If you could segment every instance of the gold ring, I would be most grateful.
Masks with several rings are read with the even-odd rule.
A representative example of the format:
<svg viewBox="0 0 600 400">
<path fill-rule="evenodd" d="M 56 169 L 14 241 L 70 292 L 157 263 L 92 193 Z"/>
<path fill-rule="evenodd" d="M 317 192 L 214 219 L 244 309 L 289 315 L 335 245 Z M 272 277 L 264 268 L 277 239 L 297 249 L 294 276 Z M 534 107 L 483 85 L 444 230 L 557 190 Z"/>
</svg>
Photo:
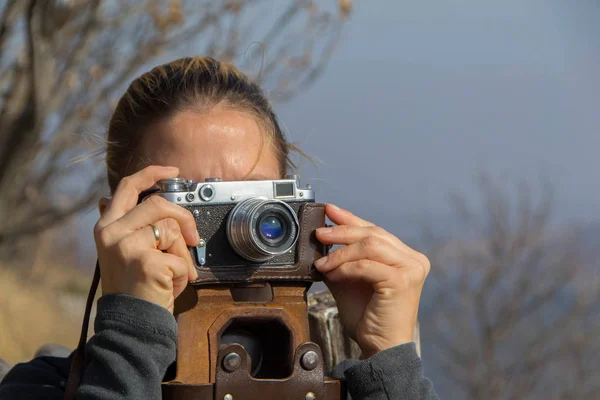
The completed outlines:
<svg viewBox="0 0 600 400">
<path fill-rule="evenodd" d="M 153 228 L 154 237 L 156 242 L 156 246 L 159 247 L 160 243 L 160 232 L 158 228 L 153 224 L 151 224 L 152 230 Z"/>
</svg>

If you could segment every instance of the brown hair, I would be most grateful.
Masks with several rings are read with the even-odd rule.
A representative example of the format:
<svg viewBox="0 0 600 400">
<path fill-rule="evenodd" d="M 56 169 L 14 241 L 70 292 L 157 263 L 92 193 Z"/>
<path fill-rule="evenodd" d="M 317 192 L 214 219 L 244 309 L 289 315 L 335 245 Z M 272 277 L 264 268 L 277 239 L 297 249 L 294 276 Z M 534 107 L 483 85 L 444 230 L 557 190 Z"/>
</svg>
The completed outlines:
<svg viewBox="0 0 600 400">
<path fill-rule="evenodd" d="M 137 153 L 145 131 L 153 124 L 178 112 L 188 109 L 206 111 L 220 103 L 250 113 L 266 128 L 268 142 L 276 153 L 279 163 L 280 173 L 283 177 L 289 168 L 296 168 L 290 157 L 290 150 L 302 153 L 286 140 L 271 106 L 261 88 L 235 67 L 209 57 L 189 57 L 180 59 L 158 66 L 136 78 L 119 101 L 109 124 L 106 157 L 107 174 L 110 188 L 113 193 L 123 177 L 135 172 L 143 166 L 144 161 Z"/>
</svg>

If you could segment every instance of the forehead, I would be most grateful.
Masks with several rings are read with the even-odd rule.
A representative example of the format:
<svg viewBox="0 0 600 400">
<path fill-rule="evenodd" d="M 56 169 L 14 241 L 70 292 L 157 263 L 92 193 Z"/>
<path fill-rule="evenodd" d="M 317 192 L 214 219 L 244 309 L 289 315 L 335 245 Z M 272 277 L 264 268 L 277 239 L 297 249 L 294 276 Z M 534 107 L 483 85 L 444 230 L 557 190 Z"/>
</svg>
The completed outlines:
<svg viewBox="0 0 600 400">
<path fill-rule="evenodd" d="M 250 179 L 280 179 L 279 163 L 268 136 L 269 132 L 252 114 L 222 106 L 216 106 L 208 111 L 198 112 L 192 110 L 179 112 L 171 117 L 152 126 L 145 134 L 142 146 L 142 158 L 152 165 L 164 165 L 179 167 L 181 177 L 198 181 L 211 177 L 218 177 L 228 181 Z"/>
</svg>

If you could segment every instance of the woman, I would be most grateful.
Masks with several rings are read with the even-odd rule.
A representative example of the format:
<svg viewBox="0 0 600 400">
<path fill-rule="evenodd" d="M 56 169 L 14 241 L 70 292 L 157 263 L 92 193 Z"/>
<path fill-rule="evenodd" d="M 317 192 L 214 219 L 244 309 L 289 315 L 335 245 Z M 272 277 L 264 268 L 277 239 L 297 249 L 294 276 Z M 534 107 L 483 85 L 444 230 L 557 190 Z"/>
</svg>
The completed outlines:
<svg viewBox="0 0 600 400">
<path fill-rule="evenodd" d="M 156 196 L 138 205 L 138 195 L 162 179 L 181 176 L 198 182 L 210 177 L 220 177 L 224 180 L 269 180 L 282 178 L 293 165 L 288 154 L 293 148 L 286 141 L 270 105 L 260 88 L 235 68 L 210 58 L 185 58 L 157 67 L 134 80 L 117 105 L 109 126 L 106 162 L 112 199 L 100 202 L 101 216 L 94 229 L 104 295 L 99 299 L 94 334 L 86 346 L 86 365 L 76 399 L 161 399 L 161 379 L 175 358 L 177 325 L 172 314 L 175 299 L 196 275 L 187 246 L 195 246 L 199 240 L 193 216 L 182 208 Z M 317 238 L 326 245 L 346 245 L 315 262 L 315 267 L 326 275 L 326 282 L 337 302 L 342 324 L 363 350 L 363 359 L 344 371 L 352 399 L 437 399 L 430 382 L 422 374 L 422 367 L 412 339 L 422 287 L 429 270 L 429 262 L 425 256 L 411 249 L 389 232 L 329 203 L 325 213 L 337 226 L 317 230 Z M 0 399 L 62 399 L 71 358 L 39 358 L 13 368 L 0 387 Z M 154 228 L 158 229 L 160 241 L 156 241 Z"/>
</svg>

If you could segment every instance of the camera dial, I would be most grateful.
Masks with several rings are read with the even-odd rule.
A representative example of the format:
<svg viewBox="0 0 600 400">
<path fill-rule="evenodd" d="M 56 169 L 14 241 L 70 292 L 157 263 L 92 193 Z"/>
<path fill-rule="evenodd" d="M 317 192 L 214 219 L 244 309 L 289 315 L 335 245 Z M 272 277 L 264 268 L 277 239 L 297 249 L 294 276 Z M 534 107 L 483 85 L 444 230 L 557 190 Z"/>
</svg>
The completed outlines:
<svg viewBox="0 0 600 400">
<path fill-rule="evenodd" d="M 162 192 L 173 192 L 184 191 L 190 183 L 183 178 L 170 178 L 168 179 L 164 179 L 157 182 L 157 184 Z"/>
</svg>

